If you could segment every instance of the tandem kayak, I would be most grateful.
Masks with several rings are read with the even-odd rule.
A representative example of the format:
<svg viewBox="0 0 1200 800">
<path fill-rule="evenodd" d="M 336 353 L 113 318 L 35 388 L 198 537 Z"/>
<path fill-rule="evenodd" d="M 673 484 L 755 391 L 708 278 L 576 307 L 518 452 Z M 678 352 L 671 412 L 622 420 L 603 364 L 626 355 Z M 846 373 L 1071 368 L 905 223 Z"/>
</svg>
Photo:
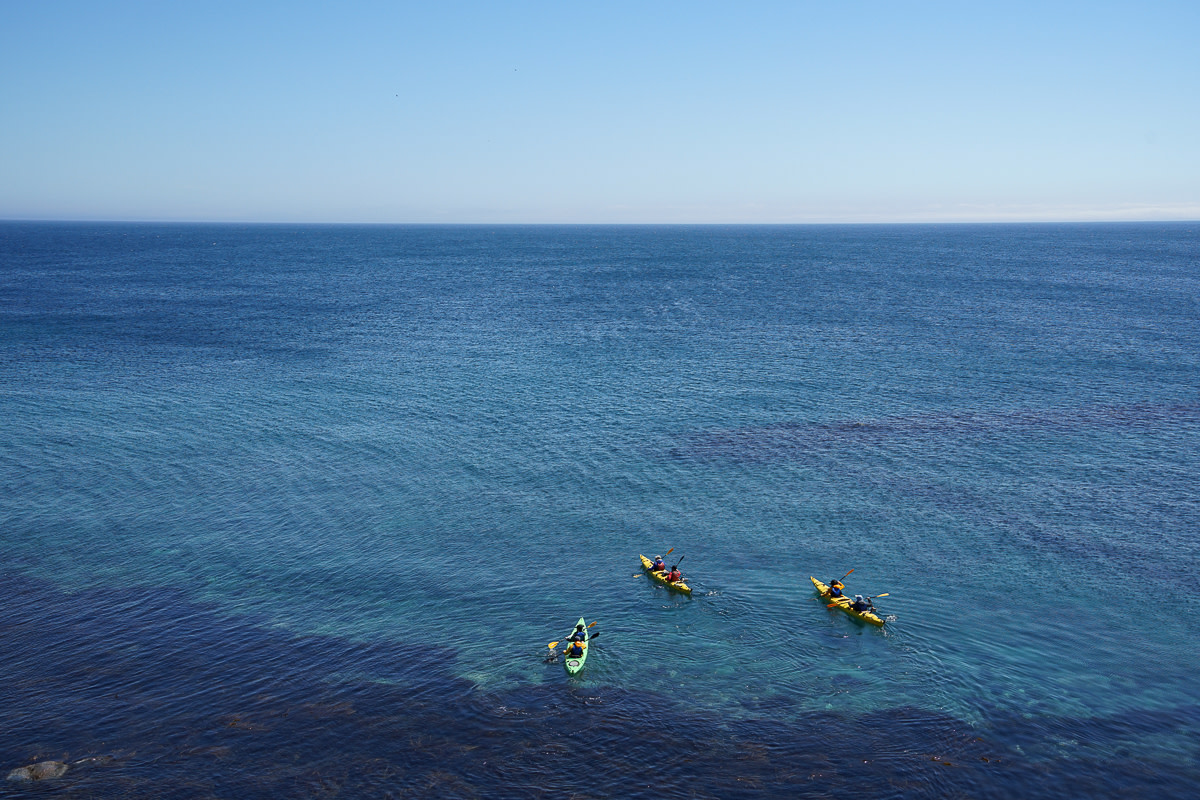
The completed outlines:
<svg viewBox="0 0 1200 800">
<path fill-rule="evenodd" d="M 583 650 L 582 654 L 578 657 L 569 657 L 565 658 L 564 663 L 567 673 L 573 675 L 579 672 L 583 667 L 586 661 L 588 653 L 588 643 L 586 640 L 582 642 Z M 576 626 L 577 630 L 581 625 L 586 634 L 587 628 L 584 618 L 580 618 Z"/>
<path fill-rule="evenodd" d="M 851 608 L 851 600 L 847 598 L 832 598 L 829 593 L 829 587 L 814 577 L 809 577 L 818 592 L 825 600 L 837 603 L 837 607 L 853 617 L 872 624 L 880 626 L 884 625 L 884 620 L 870 611 L 857 611 Z"/>
<path fill-rule="evenodd" d="M 643 555 L 639 555 L 643 567 L 651 576 L 655 580 L 671 589 L 685 593 L 690 594 L 692 590 L 684 581 L 669 582 L 663 574 L 653 570 L 653 562 Z"/>
</svg>

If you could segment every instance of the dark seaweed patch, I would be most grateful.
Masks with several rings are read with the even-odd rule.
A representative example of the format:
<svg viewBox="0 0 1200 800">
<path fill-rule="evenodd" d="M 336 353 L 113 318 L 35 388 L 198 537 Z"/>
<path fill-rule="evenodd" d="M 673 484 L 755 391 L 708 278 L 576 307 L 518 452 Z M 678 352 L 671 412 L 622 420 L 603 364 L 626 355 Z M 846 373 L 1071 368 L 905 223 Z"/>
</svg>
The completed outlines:
<svg viewBox="0 0 1200 800">
<path fill-rule="evenodd" d="M 1036 410 L 1021 409 L 1004 412 L 968 412 L 891 417 L 863 420 L 846 420 L 821 423 L 788 422 L 681 434 L 665 451 L 668 458 L 689 461 L 767 462 L 781 460 L 806 460 L 832 451 L 912 438 L 942 437 L 956 439 L 1042 431 L 1056 433 L 1065 433 L 1098 428 L 1164 428 L 1200 422 L 1200 403 L 1155 404 L 1146 403 L 1120 406 L 1098 406 Z"/>
</svg>

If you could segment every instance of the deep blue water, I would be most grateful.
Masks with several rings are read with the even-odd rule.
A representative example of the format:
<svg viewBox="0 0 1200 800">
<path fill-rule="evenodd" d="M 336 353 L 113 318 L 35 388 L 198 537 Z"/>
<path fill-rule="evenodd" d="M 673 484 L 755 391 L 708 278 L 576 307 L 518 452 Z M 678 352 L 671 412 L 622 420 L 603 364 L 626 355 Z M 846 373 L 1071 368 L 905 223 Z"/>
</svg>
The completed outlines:
<svg viewBox="0 0 1200 800">
<path fill-rule="evenodd" d="M 48 758 L 75 763 L 60 780 L 0 787 L 6 796 L 157 797 L 758 797 L 762 795 L 884 797 L 1192 797 L 1200 777 L 1200 499 L 1200 224 L 755 227 L 466 227 L 0 224 L 0 772 Z M 825 608 L 807 578 L 843 575 L 850 591 L 874 594 L 890 622 L 880 631 Z M 582 614 L 601 632 L 583 674 L 573 679 L 542 657 Z M 637 557 L 675 550 L 695 595 L 673 595 L 640 575 Z"/>
</svg>

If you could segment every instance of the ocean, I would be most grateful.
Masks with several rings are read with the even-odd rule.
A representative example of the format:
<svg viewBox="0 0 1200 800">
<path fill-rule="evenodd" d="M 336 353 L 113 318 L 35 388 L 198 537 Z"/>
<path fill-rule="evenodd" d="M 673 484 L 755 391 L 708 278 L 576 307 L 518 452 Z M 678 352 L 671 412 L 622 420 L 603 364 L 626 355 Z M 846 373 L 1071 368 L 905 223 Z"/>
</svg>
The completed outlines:
<svg viewBox="0 0 1200 800">
<path fill-rule="evenodd" d="M 809 226 L 348 226 L 6 223 L 0 238 L 0 774 L 46 759 L 69 765 L 61 778 L 0 783 L 0 797 L 750 798 L 763 796 L 889 798 L 1192 798 L 1200 781 L 1200 499 L 1200 223 Z M 874 596 L 887 625 L 876 629 L 825 605 L 811 584 L 844 576 L 848 592 Z M 545 657 L 580 616 L 597 625 L 586 668 L 576 677 Z M 694 589 L 684 596 L 647 580 L 637 558 L 668 553 Z"/>
</svg>

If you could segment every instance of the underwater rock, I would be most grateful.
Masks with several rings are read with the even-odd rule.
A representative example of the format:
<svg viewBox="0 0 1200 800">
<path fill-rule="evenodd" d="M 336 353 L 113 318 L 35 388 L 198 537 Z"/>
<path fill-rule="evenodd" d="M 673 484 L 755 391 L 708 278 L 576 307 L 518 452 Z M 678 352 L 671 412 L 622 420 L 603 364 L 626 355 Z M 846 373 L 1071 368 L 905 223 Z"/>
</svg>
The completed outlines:
<svg viewBox="0 0 1200 800">
<path fill-rule="evenodd" d="M 67 764 L 59 761 L 49 760 L 12 770 L 6 778 L 11 781 L 36 781 L 61 777 L 69 768 Z"/>
</svg>

